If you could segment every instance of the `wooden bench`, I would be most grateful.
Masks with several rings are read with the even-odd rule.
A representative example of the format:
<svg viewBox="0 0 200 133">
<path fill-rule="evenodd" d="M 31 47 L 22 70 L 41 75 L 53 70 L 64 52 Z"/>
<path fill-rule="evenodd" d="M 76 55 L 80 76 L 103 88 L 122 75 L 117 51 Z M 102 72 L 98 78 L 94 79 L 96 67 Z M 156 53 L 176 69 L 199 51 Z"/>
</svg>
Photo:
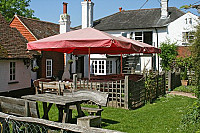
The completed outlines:
<svg viewBox="0 0 200 133">
<path fill-rule="evenodd" d="M 101 116 L 101 112 L 104 110 L 100 108 L 95 108 L 85 107 L 81 107 L 81 110 L 84 111 L 88 112 L 90 116 L 91 115 L 96 116 L 94 115 L 98 116 Z M 76 109 L 76 106 L 70 106 L 69 109 L 74 110 L 72 109 Z"/>
<path fill-rule="evenodd" d="M 26 100 L 17 98 L 8 97 L 0 96 L 0 111 L 4 113 L 10 114 L 18 116 L 23 116 L 39 118 L 39 115 L 38 106 L 36 102 L 30 101 L 27 102 Z"/>
<path fill-rule="evenodd" d="M 101 117 L 99 116 L 84 116 L 86 117 L 77 118 L 77 125 L 79 125 L 79 126 L 88 128 L 89 127 L 100 127 L 101 125 Z"/>
</svg>

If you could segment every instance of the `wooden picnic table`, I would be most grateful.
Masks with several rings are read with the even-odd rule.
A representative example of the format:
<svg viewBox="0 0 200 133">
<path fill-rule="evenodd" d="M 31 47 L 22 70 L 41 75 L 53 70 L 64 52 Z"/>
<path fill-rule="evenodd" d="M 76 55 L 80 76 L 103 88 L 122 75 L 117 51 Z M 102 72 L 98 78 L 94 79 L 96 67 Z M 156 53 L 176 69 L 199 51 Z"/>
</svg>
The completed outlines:
<svg viewBox="0 0 200 133">
<path fill-rule="evenodd" d="M 22 98 L 27 100 L 28 103 L 29 99 L 31 101 L 39 101 L 43 103 L 43 108 L 44 114 L 42 118 L 48 120 L 49 118 L 48 114 L 53 104 L 56 104 L 59 111 L 59 119 L 58 121 L 65 123 L 65 122 L 69 122 L 72 116 L 71 117 L 71 112 L 68 111 L 70 111 L 69 108 L 70 105 L 76 105 L 78 114 L 80 117 L 84 116 L 84 114 L 81 109 L 81 105 L 79 105 L 83 102 L 85 102 L 89 101 L 89 99 L 80 97 L 73 97 L 63 96 L 52 94 L 48 94 L 44 93 L 46 94 L 42 94 L 30 95 L 22 96 Z M 47 103 L 49 103 L 49 104 L 47 107 Z M 64 109 L 64 114 L 63 112 Z"/>
</svg>

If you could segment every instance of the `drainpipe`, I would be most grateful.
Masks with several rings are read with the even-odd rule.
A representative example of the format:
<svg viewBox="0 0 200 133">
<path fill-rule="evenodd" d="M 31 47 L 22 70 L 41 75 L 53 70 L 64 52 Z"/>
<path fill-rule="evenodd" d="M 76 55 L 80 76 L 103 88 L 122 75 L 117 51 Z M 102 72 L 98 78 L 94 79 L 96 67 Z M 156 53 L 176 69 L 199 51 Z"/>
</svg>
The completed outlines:
<svg viewBox="0 0 200 133">
<path fill-rule="evenodd" d="M 157 37 L 157 49 L 158 47 L 158 42 L 159 44 L 158 39 L 158 31 L 156 27 L 155 29 Z M 158 74 L 159 72 L 159 62 L 160 64 L 159 59 L 159 55 L 158 58 Z"/>
</svg>

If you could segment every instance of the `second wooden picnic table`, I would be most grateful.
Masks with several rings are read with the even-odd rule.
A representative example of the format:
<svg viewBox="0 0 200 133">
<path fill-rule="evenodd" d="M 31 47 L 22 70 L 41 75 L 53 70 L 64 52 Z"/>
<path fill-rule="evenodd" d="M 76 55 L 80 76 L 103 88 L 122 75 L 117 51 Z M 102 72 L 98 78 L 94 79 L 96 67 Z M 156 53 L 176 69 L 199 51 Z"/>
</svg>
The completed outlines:
<svg viewBox="0 0 200 133">
<path fill-rule="evenodd" d="M 89 99 L 85 98 L 77 97 L 73 97 L 63 96 L 52 94 L 38 94 L 34 95 L 30 95 L 22 96 L 22 98 L 27 100 L 28 103 L 28 100 L 33 101 L 39 101 L 43 103 L 43 108 L 44 114 L 42 118 L 48 120 L 49 118 L 48 114 L 53 104 L 56 104 L 58 108 L 59 112 L 59 121 L 64 123 L 69 122 L 69 119 L 71 119 L 71 112 L 68 111 L 70 111 L 69 108 L 70 105 L 76 105 L 77 108 L 78 116 L 84 116 L 84 114 L 81 109 L 81 103 L 89 101 Z M 48 107 L 47 104 L 47 103 L 49 103 Z M 63 112 L 64 109 L 64 114 Z"/>
</svg>

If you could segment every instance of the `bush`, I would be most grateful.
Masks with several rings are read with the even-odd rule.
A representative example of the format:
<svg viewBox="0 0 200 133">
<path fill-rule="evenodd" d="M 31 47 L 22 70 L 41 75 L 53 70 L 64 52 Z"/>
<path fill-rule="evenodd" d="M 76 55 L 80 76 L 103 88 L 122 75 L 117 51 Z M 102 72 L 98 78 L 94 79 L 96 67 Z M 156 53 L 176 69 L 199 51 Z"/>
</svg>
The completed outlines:
<svg viewBox="0 0 200 133">
<path fill-rule="evenodd" d="M 178 56 L 176 43 L 171 43 L 169 39 L 166 40 L 168 41 L 162 42 L 160 47 L 161 49 L 161 53 L 158 55 L 160 56 L 162 60 L 161 61 L 161 65 L 162 69 L 167 70 L 173 70 L 174 65 L 174 61 L 175 61 L 177 54 Z"/>
<path fill-rule="evenodd" d="M 181 126 L 180 128 L 182 131 L 187 133 L 200 132 L 200 102 L 198 99 L 190 108 L 186 115 L 185 114 L 181 122 Z"/>
<path fill-rule="evenodd" d="M 195 93 L 197 91 L 197 87 L 195 86 L 180 86 L 176 88 L 175 87 L 174 91 L 184 92 L 191 93 Z"/>
</svg>

